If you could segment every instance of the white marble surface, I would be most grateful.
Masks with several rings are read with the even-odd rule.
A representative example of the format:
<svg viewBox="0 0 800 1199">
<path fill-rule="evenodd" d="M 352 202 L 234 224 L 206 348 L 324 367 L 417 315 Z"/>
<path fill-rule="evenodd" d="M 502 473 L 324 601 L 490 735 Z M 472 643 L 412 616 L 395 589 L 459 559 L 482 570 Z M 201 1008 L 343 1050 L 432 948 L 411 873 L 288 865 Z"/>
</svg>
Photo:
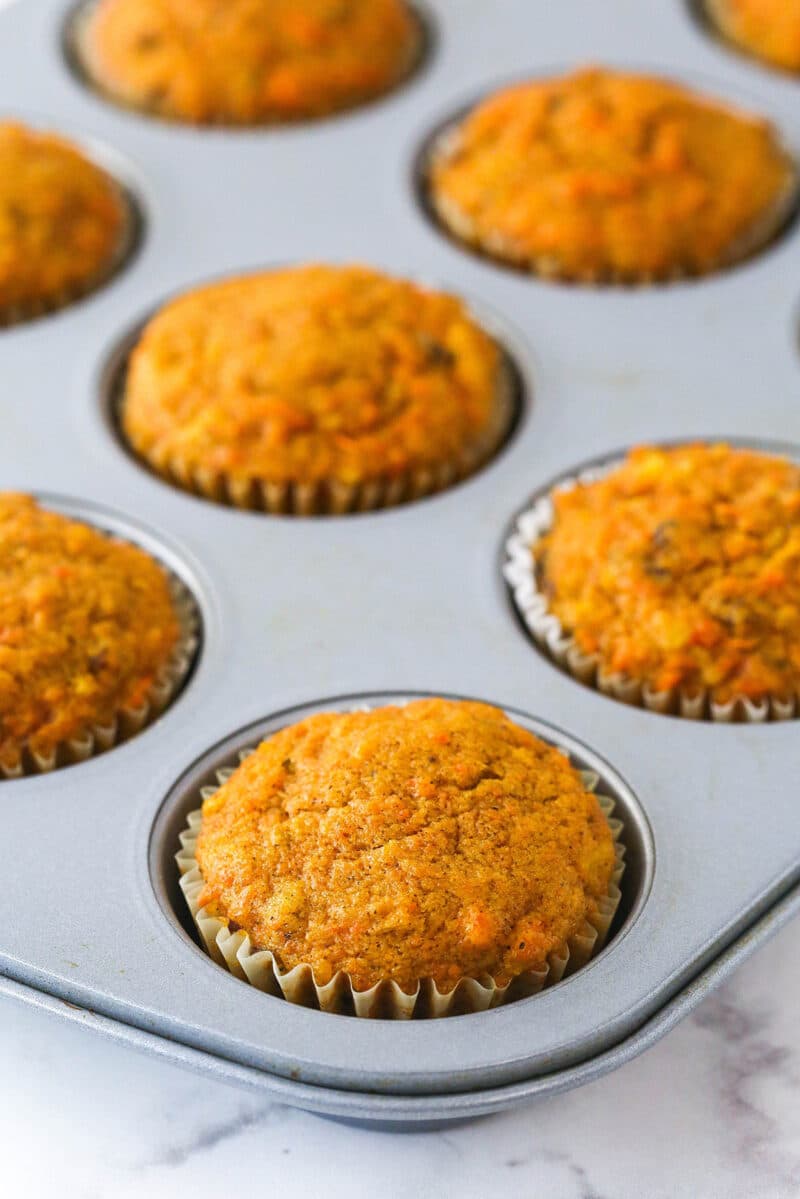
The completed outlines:
<svg viewBox="0 0 800 1199">
<path fill-rule="evenodd" d="M 498 1193 L 558 1199 L 793 1199 L 800 1194 L 800 1024 L 796 1015 L 800 981 L 800 921 L 782 932 L 694 1015 L 648 1053 L 601 1081 L 556 1099 L 444 1132 L 398 1136 L 350 1129 L 197 1077 L 117 1046 L 92 1033 L 8 1001 L 0 1002 L 0 1194 L 9 1199 L 94 1199 L 123 1196 L 152 1199 L 186 1193 L 198 1199 L 247 1194 L 325 1194 L 327 1199 L 348 1199 L 362 1195 L 470 1198 Z"/>
</svg>

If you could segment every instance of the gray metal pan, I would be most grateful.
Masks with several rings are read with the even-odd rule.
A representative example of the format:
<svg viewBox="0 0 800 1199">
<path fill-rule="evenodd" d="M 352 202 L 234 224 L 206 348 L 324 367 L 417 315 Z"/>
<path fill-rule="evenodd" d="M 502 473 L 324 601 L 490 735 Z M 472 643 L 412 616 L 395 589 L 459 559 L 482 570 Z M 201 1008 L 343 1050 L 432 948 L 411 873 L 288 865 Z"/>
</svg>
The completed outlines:
<svg viewBox="0 0 800 1199">
<path fill-rule="evenodd" d="M 145 232 L 137 257 L 103 290 L 55 316 L 0 332 L 0 473 L 3 487 L 26 489 L 141 542 L 181 574 L 196 596 L 203 618 L 203 650 L 183 694 L 155 724 L 120 748 L 55 774 L 0 784 L 6 919 L 0 928 L 0 968 L 6 988 L 46 1006 L 92 1011 L 87 1022 L 185 1062 L 280 1093 L 287 1101 L 347 1118 L 402 1124 L 462 1118 L 578 1083 L 646 1046 L 797 905 L 800 847 L 794 787 L 800 761 L 796 723 L 722 727 L 662 717 L 621 705 L 573 682 L 533 649 L 511 612 L 499 565 L 508 522 L 532 492 L 573 467 L 634 442 L 720 435 L 800 445 L 797 315 L 800 239 L 796 226 L 762 256 L 708 280 L 649 289 L 577 289 L 538 283 L 464 253 L 429 224 L 418 204 L 411 173 L 418 149 L 431 129 L 495 81 L 590 59 L 633 64 L 658 47 L 653 68 L 749 103 L 776 118 L 790 144 L 800 144 L 799 85 L 724 52 L 697 27 L 681 3 L 593 5 L 445 2 L 432 5 L 439 35 L 430 67 L 385 101 L 334 120 L 285 130 L 193 131 L 117 110 L 76 81 L 61 53 L 62 3 L 43 0 L 0 11 L 0 108 L 106 147 L 142 204 Z M 443 692 L 491 699 L 543 722 L 578 754 L 605 763 L 626 800 L 634 846 L 626 925 L 591 966 L 536 998 L 478 1015 L 404 1024 L 326 1016 L 265 997 L 213 966 L 182 928 L 169 895 L 175 789 L 223 739 L 299 705 L 384 691 Z M 525 388 L 524 411 L 510 442 L 478 476 L 434 498 L 385 512 L 315 520 L 246 514 L 203 501 L 159 482 L 121 448 L 108 416 L 109 367 L 137 322 L 166 296 L 205 278 L 276 261 L 361 260 L 462 293 L 513 355 Z"/>
</svg>

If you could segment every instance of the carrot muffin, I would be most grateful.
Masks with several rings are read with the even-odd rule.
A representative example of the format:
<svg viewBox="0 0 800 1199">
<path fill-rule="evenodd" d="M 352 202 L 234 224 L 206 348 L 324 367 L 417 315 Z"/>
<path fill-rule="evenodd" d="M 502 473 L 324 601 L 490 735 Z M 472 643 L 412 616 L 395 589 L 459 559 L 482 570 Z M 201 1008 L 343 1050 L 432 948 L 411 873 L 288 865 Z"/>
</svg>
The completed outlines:
<svg viewBox="0 0 800 1199">
<path fill-rule="evenodd" d="M 316 714 L 267 738 L 205 802 L 194 855 L 203 883 L 196 904 L 248 937 L 253 948 L 270 952 L 278 974 L 309 967 L 319 989 L 345 974 L 353 994 L 390 982 L 407 995 L 416 993 L 421 980 L 432 981 L 440 993 L 451 993 L 465 978 L 503 989 L 523 975 L 542 974 L 587 936 L 593 948 L 610 924 L 619 859 L 612 832 L 598 801 L 564 755 L 486 704 L 433 698 L 366 711 Z"/>
<path fill-rule="evenodd" d="M 225 0 L 100 0 L 89 7 L 77 27 L 78 53 L 91 80 L 117 102 L 183 122 L 241 124 L 284 122 L 323 116 L 371 100 L 392 88 L 412 70 L 421 52 L 421 24 L 403 0 Z"/>
<path fill-rule="evenodd" d="M 41 507 L 30 496 L 0 492 L 0 776 L 50 768 L 62 760 L 76 759 L 113 742 L 126 725 L 145 718 L 177 683 L 177 653 L 187 638 L 165 571 L 143 550 Z"/>
<path fill-rule="evenodd" d="M 800 683 L 800 468 L 789 460 L 724 445 L 693 444 L 674 448 L 638 447 L 629 453 L 622 465 L 596 481 L 553 493 L 554 517 L 551 530 L 533 546 L 542 588 L 552 612 L 583 655 L 595 661 L 599 674 L 633 680 L 651 694 L 665 696 L 679 692 L 707 697 L 723 710 L 737 699 L 762 704 L 774 699 L 793 710 Z"/>
<path fill-rule="evenodd" d="M 94 288 L 114 271 L 126 251 L 131 234 L 128 203 L 118 185 L 65 139 L 8 122 L 0 122 L 0 325 L 56 308 Z"/>
<path fill-rule="evenodd" d="M 505 361 L 495 342 L 474 323 L 459 300 L 359 267 L 307 266 L 256 274 L 210 284 L 172 300 L 149 322 L 131 356 L 121 403 L 121 427 L 132 448 L 165 477 L 215 498 L 272 511 L 320 512 L 377 507 L 431 492 L 474 470 L 496 447 L 508 424 L 512 396 Z"/>
<path fill-rule="evenodd" d="M 738 48 L 771 64 L 793 72 L 800 72 L 800 0 L 705 0 L 706 11 L 719 32 Z"/>
<path fill-rule="evenodd" d="M 549 277 L 586 282 L 638 282 L 704 274 L 743 258 L 772 238 L 785 219 L 795 194 L 795 170 L 774 129 L 763 120 L 661 79 L 590 68 L 565 77 L 532 80 L 504 89 L 478 104 L 459 124 L 438 138 L 430 156 L 428 186 L 431 205 L 445 226 L 463 241 L 498 259 Z"/>
</svg>

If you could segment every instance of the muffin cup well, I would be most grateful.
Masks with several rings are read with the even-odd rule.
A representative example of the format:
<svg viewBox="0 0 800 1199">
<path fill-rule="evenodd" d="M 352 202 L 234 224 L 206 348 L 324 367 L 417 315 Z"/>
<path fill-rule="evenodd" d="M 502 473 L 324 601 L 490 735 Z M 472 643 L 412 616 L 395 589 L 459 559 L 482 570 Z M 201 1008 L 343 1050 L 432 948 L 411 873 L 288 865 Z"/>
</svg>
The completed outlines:
<svg viewBox="0 0 800 1199">
<path fill-rule="evenodd" d="M 794 156 L 777 132 L 786 163 L 786 183 L 772 205 L 753 224 L 731 243 L 715 263 L 703 272 L 691 272 L 677 267 L 663 272 L 650 271 L 627 272 L 565 269 L 556 255 L 543 254 L 533 257 L 519 252 L 503 234 L 480 234 L 468 216 L 446 196 L 438 195 L 431 182 L 431 172 L 435 162 L 454 153 L 458 144 L 458 126 L 469 113 L 468 108 L 433 134 L 419 160 L 419 184 L 423 206 L 432 220 L 446 235 L 463 248 L 488 259 L 499 266 L 551 282 L 596 287 L 614 286 L 627 287 L 663 285 L 704 277 L 740 264 L 766 248 L 780 236 L 797 213 L 800 202 L 800 168 Z"/>
<path fill-rule="evenodd" d="M 97 271 L 82 282 L 48 297 L 4 307 L 0 306 L 0 329 L 8 328 L 54 314 L 87 297 L 100 289 L 112 280 L 135 253 L 141 237 L 143 224 L 139 207 L 132 193 L 100 164 L 92 159 L 93 164 L 103 171 L 117 195 L 123 210 L 123 225 L 117 246 L 108 260 L 99 267 Z"/>
<path fill-rule="evenodd" d="M 514 368 L 504 353 L 502 361 L 492 419 L 480 438 L 457 457 L 429 467 L 419 467 L 395 476 L 379 476 L 356 483 L 348 483 L 335 479 L 308 482 L 274 481 L 250 477 L 234 477 L 225 472 L 199 467 L 173 456 L 146 456 L 126 437 L 120 418 L 122 378 L 118 382 L 116 404 L 119 435 L 137 458 L 170 484 L 214 502 L 246 510 L 278 515 L 314 516 L 341 515 L 393 507 L 438 493 L 475 473 L 499 450 L 513 426 L 518 411 L 519 385 Z"/>
<path fill-rule="evenodd" d="M 269 994 L 309 1008 L 336 1014 L 389 1019 L 432 1018 L 476 1012 L 534 995 L 580 969 L 603 947 L 621 899 L 619 885 L 624 869 L 623 823 L 613 816 L 614 801 L 600 793 L 596 796 L 611 829 L 615 851 L 615 866 L 607 895 L 598 902 L 598 910 L 566 943 L 550 955 L 545 969 L 523 973 L 501 987 L 488 974 L 479 978 L 462 978 L 450 992 L 441 993 L 433 979 L 421 979 L 412 993 L 408 993 L 392 980 L 383 980 L 365 991 L 356 990 L 347 974 L 339 970 L 327 984 L 317 984 L 311 965 L 301 964 L 285 971 L 269 950 L 255 950 L 249 935 L 198 902 L 205 884 L 196 859 L 196 843 L 202 822 L 202 810 L 190 812 L 186 829 L 180 834 L 181 850 L 174 856 L 180 872 L 180 885 L 203 945 L 211 958 L 240 979 Z M 217 772 L 218 785 L 201 788 L 200 796 L 204 801 L 234 773 L 232 767 Z M 592 771 L 580 771 L 585 786 L 593 792 L 600 780 Z M 248 748 L 240 753 L 241 761 L 254 751 Z"/>
<path fill-rule="evenodd" d="M 619 673 L 603 672 L 598 656 L 585 653 L 551 610 L 546 596 L 540 587 L 534 552 L 535 544 L 552 528 L 554 513 L 551 493 L 536 498 L 516 519 L 513 531 L 506 541 L 503 572 L 519 616 L 541 650 L 580 682 L 624 703 L 642 707 L 653 712 L 691 719 L 729 723 L 737 721 L 755 723 L 793 718 L 798 715 L 800 704 L 797 696 L 772 696 L 758 700 L 736 695 L 725 703 L 717 702 L 705 688 L 694 691 L 679 687 L 656 692 L 644 682 Z M 580 484 L 593 483 L 621 464 L 616 460 L 601 468 L 582 471 L 579 476 L 559 482 L 557 490 L 570 490 Z"/>
<path fill-rule="evenodd" d="M 141 705 L 121 709 L 108 724 L 89 726 L 71 738 L 61 742 L 48 753 L 35 752 L 28 744 L 12 759 L 0 760 L 0 779 L 12 779 L 49 772 L 60 767 L 84 761 L 117 745 L 133 736 L 155 720 L 174 698 L 190 671 L 199 644 L 199 615 L 194 598 L 180 579 L 171 572 L 167 577 L 179 627 L 179 637 L 169 659 L 162 668 Z"/>
</svg>

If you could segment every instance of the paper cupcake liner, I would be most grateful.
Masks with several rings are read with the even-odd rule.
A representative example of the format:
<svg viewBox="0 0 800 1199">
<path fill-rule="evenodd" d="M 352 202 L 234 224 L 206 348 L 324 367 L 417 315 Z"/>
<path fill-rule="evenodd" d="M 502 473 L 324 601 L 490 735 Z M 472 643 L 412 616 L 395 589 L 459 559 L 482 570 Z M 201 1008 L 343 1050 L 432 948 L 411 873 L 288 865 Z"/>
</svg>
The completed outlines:
<svg viewBox="0 0 800 1199">
<path fill-rule="evenodd" d="M 58 745 L 48 753 L 35 752 L 29 745 L 24 746 L 15 759 L 0 760 L 0 779 L 13 779 L 52 771 L 60 767 L 84 761 L 127 740 L 154 721 L 174 698 L 191 669 L 199 642 L 199 617 L 195 601 L 181 580 L 171 573 L 168 577 L 170 591 L 180 628 L 178 640 L 169 658 L 150 687 L 147 697 L 140 706 L 121 709 L 110 723 L 93 725 Z"/>
<path fill-rule="evenodd" d="M 169 483 L 214 502 L 269 514 L 307 516 L 340 515 L 392 507 L 440 492 L 473 474 L 495 454 L 511 429 L 516 413 L 518 387 L 510 362 L 504 356 L 497 388 L 495 408 L 491 421 L 479 439 L 456 458 L 434 466 L 416 468 L 397 476 L 379 477 L 352 484 L 333 479 L 305 483 L 234 477 L 223 472 L 202 468 L 174 456 L 158 456 L 141 452 L 126 438 L 120 424 L 121 434 L 136 455 Z M 118 411 L 121 397 L 117 395 Z"/>
<path fill-rule="evenodd" d="M 413 993 L 407 993 L 393 980 L 383 980 L 367 990 L 357 991 L 346 972 L 340 971 L 325 985 L 317 983 L 311 966 L 303 963 L 285 971 L 270 951 L 255 949 L 248 934 L 200 904 L 199 899 L 205 884 L 196 859 L 196 844 L 202 821 L 201 809 L 189 813 L 185 830 L 180 834 L 181 849 L 175 856 L 180 873 L 180 885 L 203 945 L 211 958 L 235 976 L 268 994 L 308 1008 L 357 1017 L 394 1019 L 433 1018 L 481 1011 L 533 995 L 580 969 L 603 947 L 621 899 L 619 884 L 624 870 L 625 846 L 621 839 L 624 824 L 613 816 L 614 802 L 608 795 L 596 794 L 614 839 L 615 865 L 607 895 L 598 902 L 597 912 L 561 947 L 549 955 L 547 967 L 538 971 L 527 971 L 500 987 L 488 974 L 478 978 L 462 978 L 451 991 L 442 993 L 431 978 L 420 980 Z M 233 767 L 217 771 L 218 784 L 201 788 L 201 800 L 208 798 L 233 774 Z M 600 780 L 596 772 L 580 771 L 585 786 L 593 792 Z M 240 751 L 240 761 L 253 752 L 253 748 Z"/>
<path fill-rule="evenodd" d="M 0 308 L 0 330 L 41 318 L 59 311 L 99 290 L 113 279 L 134 253 L 140 236 L 141 218 L 138 206 L 132 195 L 102 164 L 90 159 L 97 168 L 102 171 L 116 192 L 123 208 L 123 225 L 118 244 L 112 256 L 93 274 L 82 281 L 53 295 Z"/>
<path fill-rule="evenodd" d="M 450 156 L 458 140 L 458 129 L 452 125 L 434 138 L 423 167 L 423 187 L 428 209 L 439 224 L 456 242 L 500 265 L 553 282 L 590 286 L 648 286 L 678 282 L 706 276 L 729 268 L 744 261 L 765 248 L 781 234 L 797 211 L 800 200 L 800 170 L 791 152 L 779 141 L 785 156 L 787 176 L 785 186 L 770 208 L 737 238 L 733 240 L 715 264 L 704 271 L 693 272 L 677 267 L 663 271 L 580 271 L 565 268 L 557 255 L 532 256 L 519 251 L 511 240 L 499 233 L 480 233 L 468 215 L 448 197 L 437 193 L 431 182 L 431 169 L 437 160 Z"/>
<path fill-rule="evenodd" d="M 409 82 L 426 61 L 433 39 L 433 35 L 429 20 L 415 0 L 406 0 L 406 5 L 416 25 L 416 36 L 394 78 L 377 91 L 354 97 L 344 104 L 316 114 L 270 118 L 257 117 L 247 120 L 219 117 L 201 121 L 184 118 L 149 107 L 146 103 L 126 98 L 102 81 L 102 70 L 97 68 L 88 35 L 90 20 L 100 0 L 78 0 L 68 14 L 62 38 L 64 53 L 70 68 L 83 85 L 116 107 L 168 124 L 181 125 L 191 128 L 225 130 L 292 127 L 331 119 L 384 99 Z"/>
<path fill-rule="evenodd" d="M 794 718 L 800 710 L 800 699 L 795 695 L 785 697 L 771 696 L 756 701 L 744 696 L 735 696 L 724 703 L 715 700 L 707 689 L 693 690 L 677 687 L 664 691 L 656 691 L 643 682 L 620 673 L 609 674 L 602 669 L 599 656 L 584 653 L 551 610 L 546 596 L 541 589 L 534 554 L 534 546 L 553 527 L 554 510 L 551 495 L 538 497 L 516 520 L 513 532 L 506 541 L 503 573 L 511 591 L 516 609 L 538 646 L 555 662 L 582 683 L 625 703 L 659 713 L 675 715 L 689 719 L 728 723 L 736 721 L 755 723 Z M 576 486 L 595 482 L 620 465 L 621 459 L 600 468 L 591 468 L 558 484 L 558 491 L 570 490 Z"/>
</svg>

